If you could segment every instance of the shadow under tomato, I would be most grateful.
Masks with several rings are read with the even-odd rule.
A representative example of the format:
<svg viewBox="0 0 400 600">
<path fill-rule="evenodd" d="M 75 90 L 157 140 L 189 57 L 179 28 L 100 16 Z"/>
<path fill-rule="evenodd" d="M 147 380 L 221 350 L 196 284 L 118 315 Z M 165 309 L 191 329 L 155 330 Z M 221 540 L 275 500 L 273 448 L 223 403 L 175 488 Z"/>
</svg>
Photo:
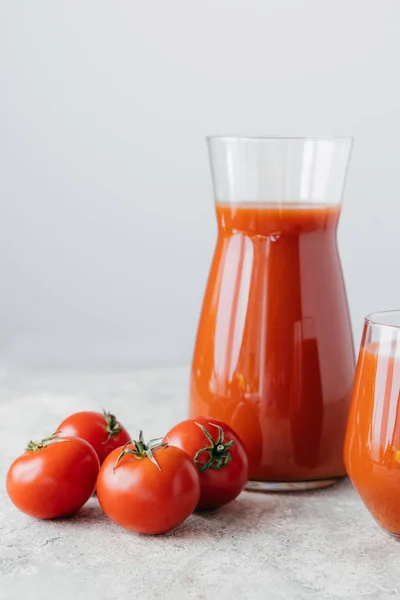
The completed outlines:
<svg viewBox="0 0 400 600">
<path fill-rule="evenodd" d="M 105 514 L 102 510 L 96 498 L 91 498 L 79 511 L 71 515 L 66 516 L 53 519 L 50 521 L 59 525 L 72 523 L 77 524 L 81 523 L 87 525 L 93 523 L 93 522 L 98 523 L 101 521 L 109 521 Z"/>
<path fill-rule="evenodd" d="M 185 522 L 173 530 L 162 535 L 163 538 L 183 538 L 186 540 L 216 539 L 233 535 L 249 534 L 259 529 L 260 520 L 273 517 L 279 509 L 279 507 L 272 497 L 266 497 L 262 499 L 257 499 L 252 495 L 246 493 L 230 503 L 218 509 L 193 513 Z"/>
</svg>

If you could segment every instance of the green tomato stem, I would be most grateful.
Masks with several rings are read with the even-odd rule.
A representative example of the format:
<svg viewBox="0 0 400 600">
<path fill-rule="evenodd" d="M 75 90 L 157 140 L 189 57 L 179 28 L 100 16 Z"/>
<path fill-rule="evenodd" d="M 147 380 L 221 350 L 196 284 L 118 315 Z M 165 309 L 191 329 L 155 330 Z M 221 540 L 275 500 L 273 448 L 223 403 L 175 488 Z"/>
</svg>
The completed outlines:
<svg viewBox="0 0 400 600">
<path fill-rule="evenodd" d="M 109 412 L 103 410 L 104 417 L 106 421 L 106 431 L 108 435 L 107 439 L 102 443 L 105 444 L 113 437 L 122 431 L 122 427 L 120 425 L 117 421 L 115 416 Z"/>
<path fill-rule="evenodd" d="M 67 441 L 63 438 L 58 436 L 60 432 L 55 432 L 54 434 L 46 438 L 45 438 L 38 442 L 33 441 L 29 441 L 25 450 L 31 452 L 37 452 L 43 449 L 52 444 Z"/>
<path fill-rule="evenodd" d="M 224 433 L 221 426 L 210 423 L 208 424 L 218 429 L 218 439 L 216 443 L 212 436 L 206 428 L 200 423 L 196 422 L 196 424 L 203 432 L 210 444 L 209 446 L 199 449 L 194 456 L 194 461 L 198 468 L 199 472 L 203 472 L 209 469 L 221 469 L 232 461 L 232 457 L 229 449 L 234 445 L 234 441 L 232 440 L 224 444 Z M 209 454 L 209 458 L 205 463 L 198 459 L 203 453 Z"/>
<path fill-rule="evenodd" d="M 114 473 L 120 461 L 125 455 L 130 454 L 134 456 L 137 459 L 141 460 L 147 458 L 161 471 L 161 469 L 153 454 L 154 449 L 164 448 L 168 445 L 168 441 L 164 443 L 163 438 L 152 439 L 146 444 L 145 444 L 142 430 L 139 431 L 139 440 L 131 440 L 125 444 L 115 462 L 113 468 Z M 131 444 L 135 448 L 128 448 Z"/>
</svg>

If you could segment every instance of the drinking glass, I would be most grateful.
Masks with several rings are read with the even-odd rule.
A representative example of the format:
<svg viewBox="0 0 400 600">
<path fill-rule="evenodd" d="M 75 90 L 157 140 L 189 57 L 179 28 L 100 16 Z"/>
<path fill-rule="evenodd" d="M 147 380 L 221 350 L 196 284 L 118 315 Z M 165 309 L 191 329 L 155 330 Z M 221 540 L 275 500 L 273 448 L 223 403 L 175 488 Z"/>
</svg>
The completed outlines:
<svg viewBox="0 0 400 600">
<path fill-rule="evenodd" d="M 384 529 L 393 534 L 400 535 L 400 353 L 400 310 L 373 313 L 366 317 L 358 360 L 345 441 L 344 458 L 349 477 L 367 508 L 375 519 Z"/>
</svg>

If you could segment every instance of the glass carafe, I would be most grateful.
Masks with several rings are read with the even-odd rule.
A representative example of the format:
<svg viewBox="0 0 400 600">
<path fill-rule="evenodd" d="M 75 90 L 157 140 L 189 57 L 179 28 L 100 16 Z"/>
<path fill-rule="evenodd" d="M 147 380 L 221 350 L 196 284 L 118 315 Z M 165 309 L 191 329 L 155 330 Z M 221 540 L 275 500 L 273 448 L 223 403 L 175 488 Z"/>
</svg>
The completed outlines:
<svg viewBox="0 0 400 600">
<path fill-rule="evenodd" d="M 337 245 L 337 231 L 343 191 L 352 144 L 351 138 L 244 138 L 212 137 L 208 141 L 215 196 L 218 236 L 200 317 L 191 371 L 190 414 L 213 417 L 229 423 L 239 435 L 247 448 L 250 464 L 250 480 L 247 488 L 265 490 L 308 489 L 330 485 L 346 474 L 342 458 L 344 437 L 355 366 L 354 348 L 345 288 Z"/>
</svg>

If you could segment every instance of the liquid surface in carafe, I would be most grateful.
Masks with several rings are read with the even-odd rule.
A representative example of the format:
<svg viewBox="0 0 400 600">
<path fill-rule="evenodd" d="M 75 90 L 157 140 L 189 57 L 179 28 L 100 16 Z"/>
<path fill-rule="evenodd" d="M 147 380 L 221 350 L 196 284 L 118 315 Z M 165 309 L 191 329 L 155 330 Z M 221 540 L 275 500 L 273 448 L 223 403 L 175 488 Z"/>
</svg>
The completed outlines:
<svg viewBox="0 0 400 600">
<path fill-rule="evenodd" d="M 343 441 L 354 372 L 354 351 L 346 296 L 336 239 L 336 231 L 340 213 L 340 206 L 296 204 L 228 205 L 216 203 L 218 237 L 202 308 L 192 366 L 190 413 L 218 418 L 231 424 L 245 444 L 250 458 L 250 479 L 265 481 L 296 481 L 337 477 L 345 474 L 342 456 Z"/>
</svg>

